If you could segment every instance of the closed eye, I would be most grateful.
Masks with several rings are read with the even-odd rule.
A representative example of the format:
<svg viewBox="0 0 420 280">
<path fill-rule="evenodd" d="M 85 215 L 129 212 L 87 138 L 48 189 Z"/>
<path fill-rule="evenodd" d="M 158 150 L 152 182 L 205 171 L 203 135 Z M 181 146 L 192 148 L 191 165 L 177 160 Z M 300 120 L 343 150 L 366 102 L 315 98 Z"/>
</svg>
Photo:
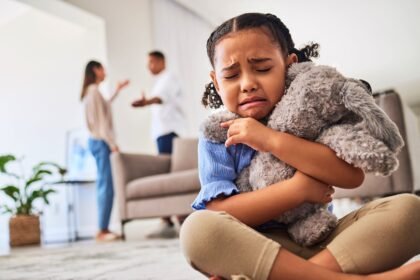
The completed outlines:
<svg viewBox="0 0 420 280">
<path fill-rule="evenodd" d="M 270 68 L 258 69 L 255 71 L 260 72 L 267 72 L 271 70 L 271 66 Z"/>
<path fill-rule="evenodd" d="M 224 77 L 224 79 L 233 79 L 239 75 L 237 74 L 232 74 L 234 75 L 229 75 Z"/>
</svg>

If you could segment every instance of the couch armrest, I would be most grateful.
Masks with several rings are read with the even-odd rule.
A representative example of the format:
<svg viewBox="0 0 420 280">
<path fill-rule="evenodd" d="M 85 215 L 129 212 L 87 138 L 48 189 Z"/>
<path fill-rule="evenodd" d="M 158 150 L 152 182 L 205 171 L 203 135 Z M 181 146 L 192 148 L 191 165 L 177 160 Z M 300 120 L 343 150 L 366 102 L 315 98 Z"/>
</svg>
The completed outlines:
<svg viewBox="0 0 420 280">
<path fill-rule="evenodd" d="M 171 172 L 182 171 L 187 170 L 194 169 L 198 167 L 198 138 L 186 138 L 176 137 L 173 141 L 173 148 L 171 166 Z"/>
<path fill-rule="evenodd" d="M 169 155 L 157 155 L 159 156 L 140 154 L 116 153 L 111 153 L 111 163 L 114 186 L 116 192 L 119 210 L 120 218 L 123 222 L 126 218 L 126 187 L 127 183 L 135 179 L 152 175 L 166 173 L 170 171 L 170 164 L 171 160 Z"/>
</svg>

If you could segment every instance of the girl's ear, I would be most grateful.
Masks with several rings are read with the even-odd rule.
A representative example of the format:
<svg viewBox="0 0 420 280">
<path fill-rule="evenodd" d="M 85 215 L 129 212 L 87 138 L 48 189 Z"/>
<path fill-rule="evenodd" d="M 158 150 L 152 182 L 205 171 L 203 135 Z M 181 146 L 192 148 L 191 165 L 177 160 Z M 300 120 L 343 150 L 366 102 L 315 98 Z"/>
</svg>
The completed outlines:
<svg viewBox="0 0 420 280">
<path fill-rule="evenodd" d="M 210 76 L 217 92 L 219 92 L 219 86 L 217 82 L 215 71 L 211 71 L 210 74 Z"/>
<path fill-rule="evenodd" d="M 296 63 L 298 62 L 298 58 L 296 54 L 294 53 L 292 53 L 288 55 L 286 63 L 287 63 L 287 66 L 291 65 L 292 63 Z"/>
</svg>

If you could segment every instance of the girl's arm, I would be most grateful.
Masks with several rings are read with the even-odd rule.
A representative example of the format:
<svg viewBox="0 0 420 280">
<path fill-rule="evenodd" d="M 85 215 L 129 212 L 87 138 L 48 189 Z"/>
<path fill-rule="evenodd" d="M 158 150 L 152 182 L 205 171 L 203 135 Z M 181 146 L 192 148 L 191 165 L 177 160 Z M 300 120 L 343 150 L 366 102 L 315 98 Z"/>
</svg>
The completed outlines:
<svg viewBox="0 0 420 280">
<path fill-rule="evenodd" d="M 364 179 L 364 174 L 362 170 L 347 163 L 336 156 L 335 152 L 325 145 L 306 140 L 293 135 L 273 130 L 263 125 L 254 119 L 250 118 L 244 118 L 222 123 L 222 127 L 229 127 L 228 132 L 228 139 L 225 144 L 227 146 L 234 144 L 241 143 L 245 144 L 259 151 L 269 152 L 281 160 L 304 173 L 330 185 L 345 188 L 355 188 L 361 185 Z"/>
<path fill-rule="evenodd" d="M 267 144 L 270 152 L 281 160 L 294 167 L 302 172 L 322 181 L 332 185 L 344 188 L 355 188 L 361 185 L 364 179 L 364 172 L 359 168 L 352 166 L 336 156 L 335 152 L 325 145 L 300 138 L 290 134 L 274 131 L 272 129 L 272 136 Z"/>
<path fill-rule="evenodd" d="M 317 203 L 327 203 L 332 201 L 331 196 L 334 192 L 332 188 L 325 184 L 297 171 L 295 175 L 290 179 L 282 181 L 258 190 L 251 192 L 241 193 L 232 196 L 217 198 L 207 203 L 206 208 L 215 211 L 225 211 L 249 226 L 258 226 L 301 204 L 306 201 Z"/>
</svg>

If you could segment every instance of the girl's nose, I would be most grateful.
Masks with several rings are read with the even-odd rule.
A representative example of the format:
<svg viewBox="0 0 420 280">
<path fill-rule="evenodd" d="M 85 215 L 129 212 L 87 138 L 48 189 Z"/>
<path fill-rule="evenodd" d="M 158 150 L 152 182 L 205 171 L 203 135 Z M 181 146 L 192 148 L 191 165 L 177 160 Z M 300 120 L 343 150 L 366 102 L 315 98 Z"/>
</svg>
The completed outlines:
<svg viewBox="0 0 420 280">
<path fill-rule="evenodd" d="M 255 78 L 252 74 L 247 74 L 243 73 L 241 79 L 241 91 L 245 93 L 249 93 L 257 90 L 258 87 L 257 82 Z"/>
</svg>

